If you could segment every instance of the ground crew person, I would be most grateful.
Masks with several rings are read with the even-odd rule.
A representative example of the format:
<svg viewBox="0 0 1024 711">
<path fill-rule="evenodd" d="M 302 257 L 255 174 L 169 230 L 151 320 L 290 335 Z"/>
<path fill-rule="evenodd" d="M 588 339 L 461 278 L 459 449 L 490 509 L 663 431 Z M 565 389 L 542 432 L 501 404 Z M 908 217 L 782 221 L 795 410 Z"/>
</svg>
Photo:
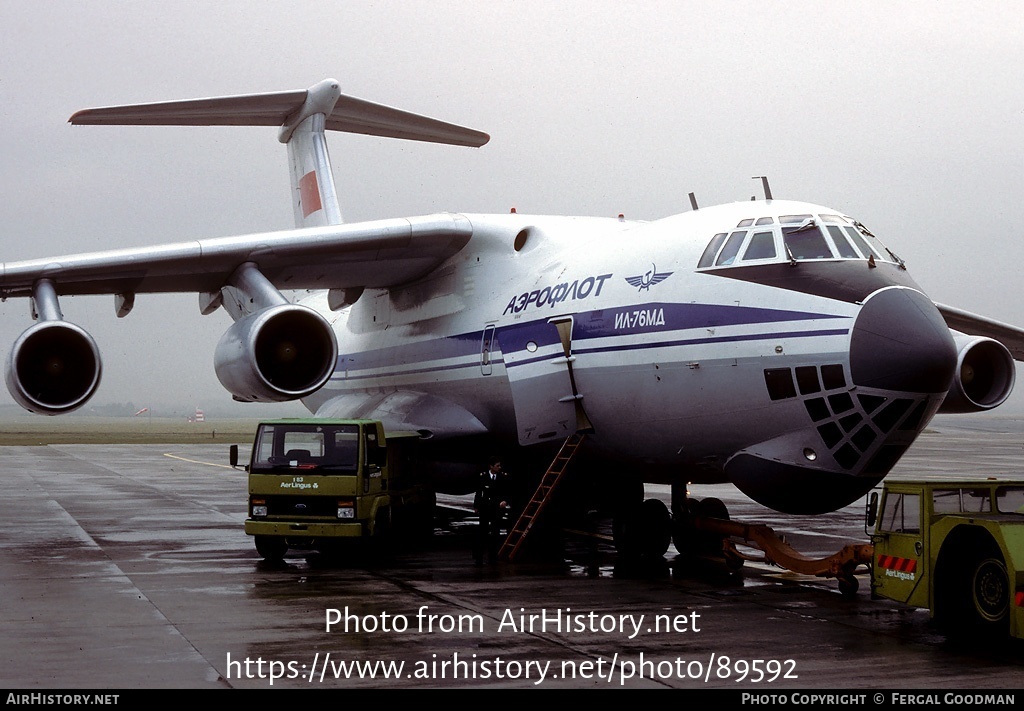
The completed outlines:
<svg viewBox="0 0 1024 711">
<path fill-rule="evenodd" d="M 489 459 L 487 469 L 480 474 L 473 507 L 480 519 L 474 549 L 474 557 L 476 565 L 482 565 L 485 552 L 491 565 L 496 563 L 500 540 L 500 528 L 502 516 L 509 509 L 509 475 L 503 470 L 500 458 L 495 456 Z"/>
</svg>

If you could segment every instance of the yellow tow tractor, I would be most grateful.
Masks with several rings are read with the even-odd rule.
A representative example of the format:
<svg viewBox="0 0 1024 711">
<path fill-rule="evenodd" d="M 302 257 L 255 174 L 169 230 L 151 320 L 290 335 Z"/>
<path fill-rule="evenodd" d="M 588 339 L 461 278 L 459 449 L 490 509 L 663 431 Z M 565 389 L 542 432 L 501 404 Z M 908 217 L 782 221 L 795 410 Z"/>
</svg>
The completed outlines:
<svg viewBox="0 0 1024 711">
<path fill-rule="evenodd" d="M 868 501 L 868 526 L 874 526 L 871 583 L 872 595 L 927 609 L 944 631 L 951 634 L 988 637 L 1024 637 L 1024 482 L 1001 479 L 894 480 L 886 481 L 879 508 L 877 491 Z"/>
</svg>

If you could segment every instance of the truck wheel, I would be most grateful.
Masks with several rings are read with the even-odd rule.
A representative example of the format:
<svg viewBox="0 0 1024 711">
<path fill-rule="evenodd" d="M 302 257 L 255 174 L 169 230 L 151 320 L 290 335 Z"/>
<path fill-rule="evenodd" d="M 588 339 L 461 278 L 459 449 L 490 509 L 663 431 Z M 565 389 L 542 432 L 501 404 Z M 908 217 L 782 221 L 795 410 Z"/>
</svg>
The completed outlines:
<svg viewBox="0 0 1024 711">
<path fill-rule="evenodd" d="M 284 538 L 273 536 L 255 536 L 255 546 L 258 553 L 266 560 L 270 562 L 280 562 L 284 557 L 288 549 L 288 545 Z"/>
<path fill-rule="evenodd" d="M 1006 567 L 1001 557 L 988 557 L 980 560 L 974 568 L 971 591 L 974 613 L 982 626 L 1001 630 L 1006 627 L 1009 611 L 1009 585 Z"/>
<path fill-rule="evenodd" d="M 372 536 L 379 541 L 384 541 L 390 538 L 392 531 L 391 508 L 384 508 L 377 511 L 374 521 Z"/>
</svg>

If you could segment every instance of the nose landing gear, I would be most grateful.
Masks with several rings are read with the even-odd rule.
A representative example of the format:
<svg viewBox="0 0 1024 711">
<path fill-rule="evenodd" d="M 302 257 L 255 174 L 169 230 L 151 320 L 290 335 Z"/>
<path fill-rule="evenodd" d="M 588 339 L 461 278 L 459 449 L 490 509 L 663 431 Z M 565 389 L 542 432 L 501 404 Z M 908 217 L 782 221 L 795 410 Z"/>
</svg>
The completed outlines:
<svg viewBox="0 0 1024 711">
<path fill-rule="evenodd" d="M 631 558 L 654 558 L 663 556 L 667 551 L 672 535 L 672 518 L 665 504 L 660 499 L 646 499 L 639 504 L 627 508 L 613 519 L 613 539 L 616 550 L 620 555 Z"/>
<path fill-rule="evenodd" d="M 670 537 L 683 561 L 701 558 L 721 558 L 730 569 L 737 570 L 748 560 L 765 562 L 796 573 L 837 579 L 840 592 L 845 596 L 856 595 L 858 582 L 854 574 L 859 566 L 870 566 L 873 546 L 852 544 L 832 555 L 821 559 L 808 558 L 791 547 L 768 526 L 744 524 L 730 520 L 727 508 L 720 499 L 710 497 L 700 500 L 689 499 L 683 486 L 673 486 L 671 515 L 663 502 L 657 499 L 649 499 L 621 510 L 614 523 L 614 540 L 617 552 L 625 558 L 642 559 L 660 558 L 667 550 Z M 760 557 L 741 552 L 736 545 L 736 541 L 763 551 Z"/>
</svg>

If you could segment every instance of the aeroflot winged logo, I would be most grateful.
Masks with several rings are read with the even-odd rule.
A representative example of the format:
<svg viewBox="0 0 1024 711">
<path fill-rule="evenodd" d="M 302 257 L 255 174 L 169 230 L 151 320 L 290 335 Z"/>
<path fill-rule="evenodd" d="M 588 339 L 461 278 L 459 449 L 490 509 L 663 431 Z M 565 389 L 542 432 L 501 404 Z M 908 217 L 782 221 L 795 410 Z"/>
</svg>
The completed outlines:
<svg viewBox="0 0 1024 711">
<path fill-rule="evenodd" d="M 652 269 L 641 275 L 625 277 L 625 280 L 632 286 L 638 287 L 638 291 L 649 290 L 650 287 L 663 281 L 673 274 L 673 272 L 656 272 L 656 265 L 652 263 Z"/>
</svg>

